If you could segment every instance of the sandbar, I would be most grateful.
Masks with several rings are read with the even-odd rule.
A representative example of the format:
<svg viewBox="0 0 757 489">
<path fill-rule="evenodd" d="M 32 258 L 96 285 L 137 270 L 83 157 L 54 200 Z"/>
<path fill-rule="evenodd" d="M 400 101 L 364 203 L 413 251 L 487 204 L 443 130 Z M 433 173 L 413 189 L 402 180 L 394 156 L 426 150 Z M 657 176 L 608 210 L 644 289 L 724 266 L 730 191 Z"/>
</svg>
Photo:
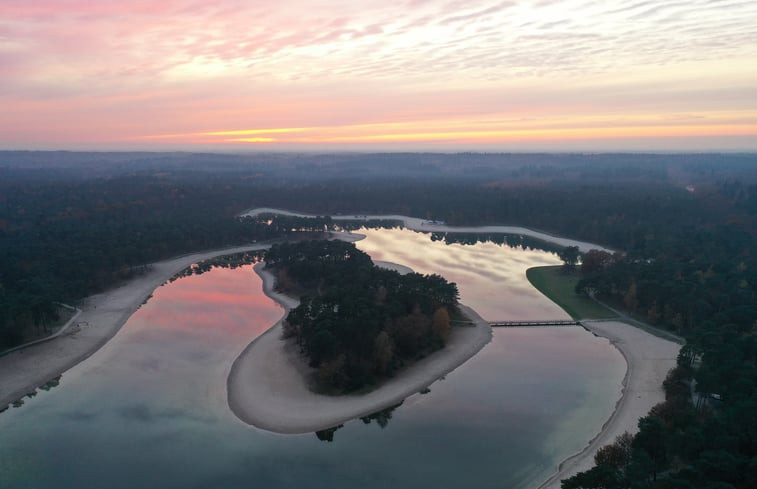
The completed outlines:
<svg viewBox="0 0 757 489">
<path fill-rule="evenodd" d="M 370 414 L 396 404 L 409 396 L 419 392 L 459 366 L 478 352 L 492 339 L 491 326 L 471 309 L 461 305 L 461 311 L 473 321 L 474 325 L 454 327 L 446 346 L 403 370 L 395 376 L 369 392 L 352 395 L 328 396 L 315 393 L 308 388 L 307 375 L 309 368 L 291 343 L 282 338 L 282 320 L 278 321 L 275 325 L 250 343 L 233 364 L 227 382 L 227 394 L 230 408 L 241 421 L 264 430 L 285 434 L 306 433 L 330 428 L 352 419 Z M 297 299 L 273 291 L 274 279 L 259 263 L 255 268 L 262 278 L 265 293 L 283 306 L 286 311 L 298 304 Z"/>
</svg>

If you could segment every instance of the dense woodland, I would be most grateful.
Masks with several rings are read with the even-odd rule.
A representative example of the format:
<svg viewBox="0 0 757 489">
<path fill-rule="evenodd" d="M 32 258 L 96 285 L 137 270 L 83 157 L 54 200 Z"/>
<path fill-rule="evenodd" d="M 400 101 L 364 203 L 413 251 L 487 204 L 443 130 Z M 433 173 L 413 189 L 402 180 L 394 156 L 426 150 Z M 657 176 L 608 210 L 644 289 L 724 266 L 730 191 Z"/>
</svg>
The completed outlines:
<svg viewBox="0 0 757 489">
<path fill-rule="evenodd" d="M 615 256 L 589 256 L 581 291 L 589 291 L 650 321 L 683 335 L 687 341 L 680 367 L 666 385 L 670 399 L 643 421 L 640 435 L 611 453 L 628 455 L 600 465 L 598 472 L 568 487 L 659 487 L 748 488 L 757 487 L 757 376 L 755 336 L 757 277 L 757 155 L 749 154 L 645 155 L 641 154 L 497 155 L 476 154 L 206 155 L 189 154 L 0 152 L 0 341 L 5 346 L 19 342 L 23 332 L 49 320 L 55 313 L 52 301 L 73 302 L 140 271 L 145 264 L 182 253 L 285 236 L 304 225 L 235 218 L 245 208 L 269 206 L 320 214 L 396 213 L 446 221 L 451 224 L 515 224 L 601 244 L 619 251 Z"/>
<path fill-rule="evenodd" d="M 320 240 L 273 245 L 265 254 L 266 265 L 275 273 L 278 288 L 287 294 L 300 296 L 300 305 L 290 311 L 284 323 L 285 336 L 293 339 L 307 357 L 310 365 L 318 370 L 318 387 L 328 391 L 354 391 L 392 375 L 397 369 L 442 347 L 450 334 L 450 314 L 457 313 L 458 293 L 457 286 L 436 275 L 402 274 L 374 266 L 369 256 L 348 242 Z"/>
<path fill-rule="evenodd" d="M 582 277 L 576 291 L 593 294 L 645 320 L 683 336 L 687 342 L 678 358 L 678 365 L 665 382 L 666 401 L 639 422 L 639 433 L 634 437 L 624 437 L 597 454 L 597 467 L 562 483 L 565 489 L 592 488 L 664 488 L 743 489 L 757 487 L 757 341 L 754 333 L 757 325 L 757 278 L 754 239 L 737 229 L 731 234 L 713 235 L 704 230 L 697 231 L 672 229 L 672 246 L 653 255 L 589 252 L 583 258 Z"/>
</svg>

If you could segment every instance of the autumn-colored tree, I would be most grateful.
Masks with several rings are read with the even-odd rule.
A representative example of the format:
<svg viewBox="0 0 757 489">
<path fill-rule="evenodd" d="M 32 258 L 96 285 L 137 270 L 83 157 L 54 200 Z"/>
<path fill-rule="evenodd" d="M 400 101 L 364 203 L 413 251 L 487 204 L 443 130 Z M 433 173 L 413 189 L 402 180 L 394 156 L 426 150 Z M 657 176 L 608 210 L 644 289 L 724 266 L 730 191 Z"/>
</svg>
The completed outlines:
<svg viewBox="0 0 757 489">
<path fill-rule="evenodd" d="M 321 362 L 318 373 L 320 383 L 323 385 L 328 385 L 338 387 L 342 387 L 345 380 L 345 376 L 344 369 L 346 361 L 346 357 L 343 353 L 338 355 L 334 360 Z"/>
<path fill-rule="evenodd" d="M 428 341 L 428 334 L 431 325 L 428 317 L 423 315 L 417 308 L 410 314 L 399 318 L 390 326 L 390 331 L 398 347 L 402 353 L 409 355 L 422 349 Z"/>
<path fill-rule="evenodd" d="M 604 269 L 613 262 L 613 257 L 611 253 L 603 250 L 592 249 L 583 255 L 580 272 L 585 275 L 600 271 Z"/>
<path fill-rule="evenodd" d="M 626 468 L 631 460 L 633 436 L 630 433 L 626 432 L 617 437 L 614 443 L 601 447 L 594 456 L 596 465 L 604 465 L 612 467 L 618 470 Z"/>
<path fill-rule="evenodd" d="M 444 344 L 450 336 L 450 321 L 449 314 L 446 307 L 439 307 L 434 313 L 432 319 L 432 329 L 434 336 L 440 340 Z"/>
<path fill-rule="evenodd" d="M 383 374 L 389 371 L 392 365 L 394 358 L 394 353 L 395 347 L 394 342 L 386 331 L 381 331 L 376 337 L 374 344 L 374 363 L 379 373 Z"/>
</svg>

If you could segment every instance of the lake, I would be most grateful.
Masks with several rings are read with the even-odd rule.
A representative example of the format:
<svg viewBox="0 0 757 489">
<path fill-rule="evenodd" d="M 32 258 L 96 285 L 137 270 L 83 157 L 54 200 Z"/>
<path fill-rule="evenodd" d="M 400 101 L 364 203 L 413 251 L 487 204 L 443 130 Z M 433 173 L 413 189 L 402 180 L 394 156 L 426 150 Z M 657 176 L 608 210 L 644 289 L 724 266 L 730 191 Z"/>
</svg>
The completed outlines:
<svg viewBox="0 0 757 489">
<path fill-rule="evenodd" d="M 351 421 L 334 431 L 302 435 L 276 435 L 247 426 L 235 418 L 226 405 L 226 377 L 231 363 L 250 341 L 273 324 L 283 311 L 262 293 L 260 280 L 249 265 L 235 269 L 215 268 L 204 274 L 185 277 L 161 287 L 104 348 L 62 376 L 60 385 L 26 400 L 24 405 L 0 414 L 0 487 L 5 488 L 341 488 L 428 487 L 533 488 L 554 471 L 559 461 L 582 448 L 610 415 L 619 396 L 626 363 L 606 339 L 598 338 L 579 327 L 495 328 L 492 342 L 466 364 L 432 385 L 428 393 L 411 396 L 399 407 L 369 419 Z M 378 260 L 394 261 L 424 273 L 439 273 L 459 285 L 462 302 L 476 309 L 486 320 L 568 318 L 562 311 L 531 287 L 524 275 L 528 267 L 561 263 L 552 253 L 487 243 L 447 245 L 424 234 L 397 229 L 359 231 L 367 236 L 356 245 Z"/>
</svg>

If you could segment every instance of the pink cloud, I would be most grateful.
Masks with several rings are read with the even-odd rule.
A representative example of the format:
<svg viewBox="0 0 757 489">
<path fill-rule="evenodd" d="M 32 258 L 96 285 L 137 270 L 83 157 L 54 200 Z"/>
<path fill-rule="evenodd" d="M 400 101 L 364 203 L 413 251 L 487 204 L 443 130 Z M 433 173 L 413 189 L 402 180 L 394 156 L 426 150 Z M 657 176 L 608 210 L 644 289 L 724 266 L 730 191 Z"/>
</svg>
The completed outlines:
<svg viewBox="0 0 757 489">
<path fill-rule="evenodd" d="M 19 143 L 121 141 L 147 134 L 194 132 L 253 127 L 298 127 L 469 118 L 472 124 L 490 117 L 550 117 L 652 113 L 667 115 L 737 109 L 757 112 L 757 75 L 744 61 L 757 58 L 752 26 L 757 22 L 757 4 L 733 0 L 705 7 L 693 17 L 689 7 L 653 0 L 643 9 L 628 9 L 621 1 L 602 3 L 562 0 L 545 3 L 483 1 L 479 2 L 410 0 L 400 9 L 386 2 L 334 0 L 316 2 L 301 0 L 274 6 L 269 2 L 133 1 L 6 0 L 0 4 L 0 102 L 5 110 L 0 116 L 0 146 Z"/>
</svg>

